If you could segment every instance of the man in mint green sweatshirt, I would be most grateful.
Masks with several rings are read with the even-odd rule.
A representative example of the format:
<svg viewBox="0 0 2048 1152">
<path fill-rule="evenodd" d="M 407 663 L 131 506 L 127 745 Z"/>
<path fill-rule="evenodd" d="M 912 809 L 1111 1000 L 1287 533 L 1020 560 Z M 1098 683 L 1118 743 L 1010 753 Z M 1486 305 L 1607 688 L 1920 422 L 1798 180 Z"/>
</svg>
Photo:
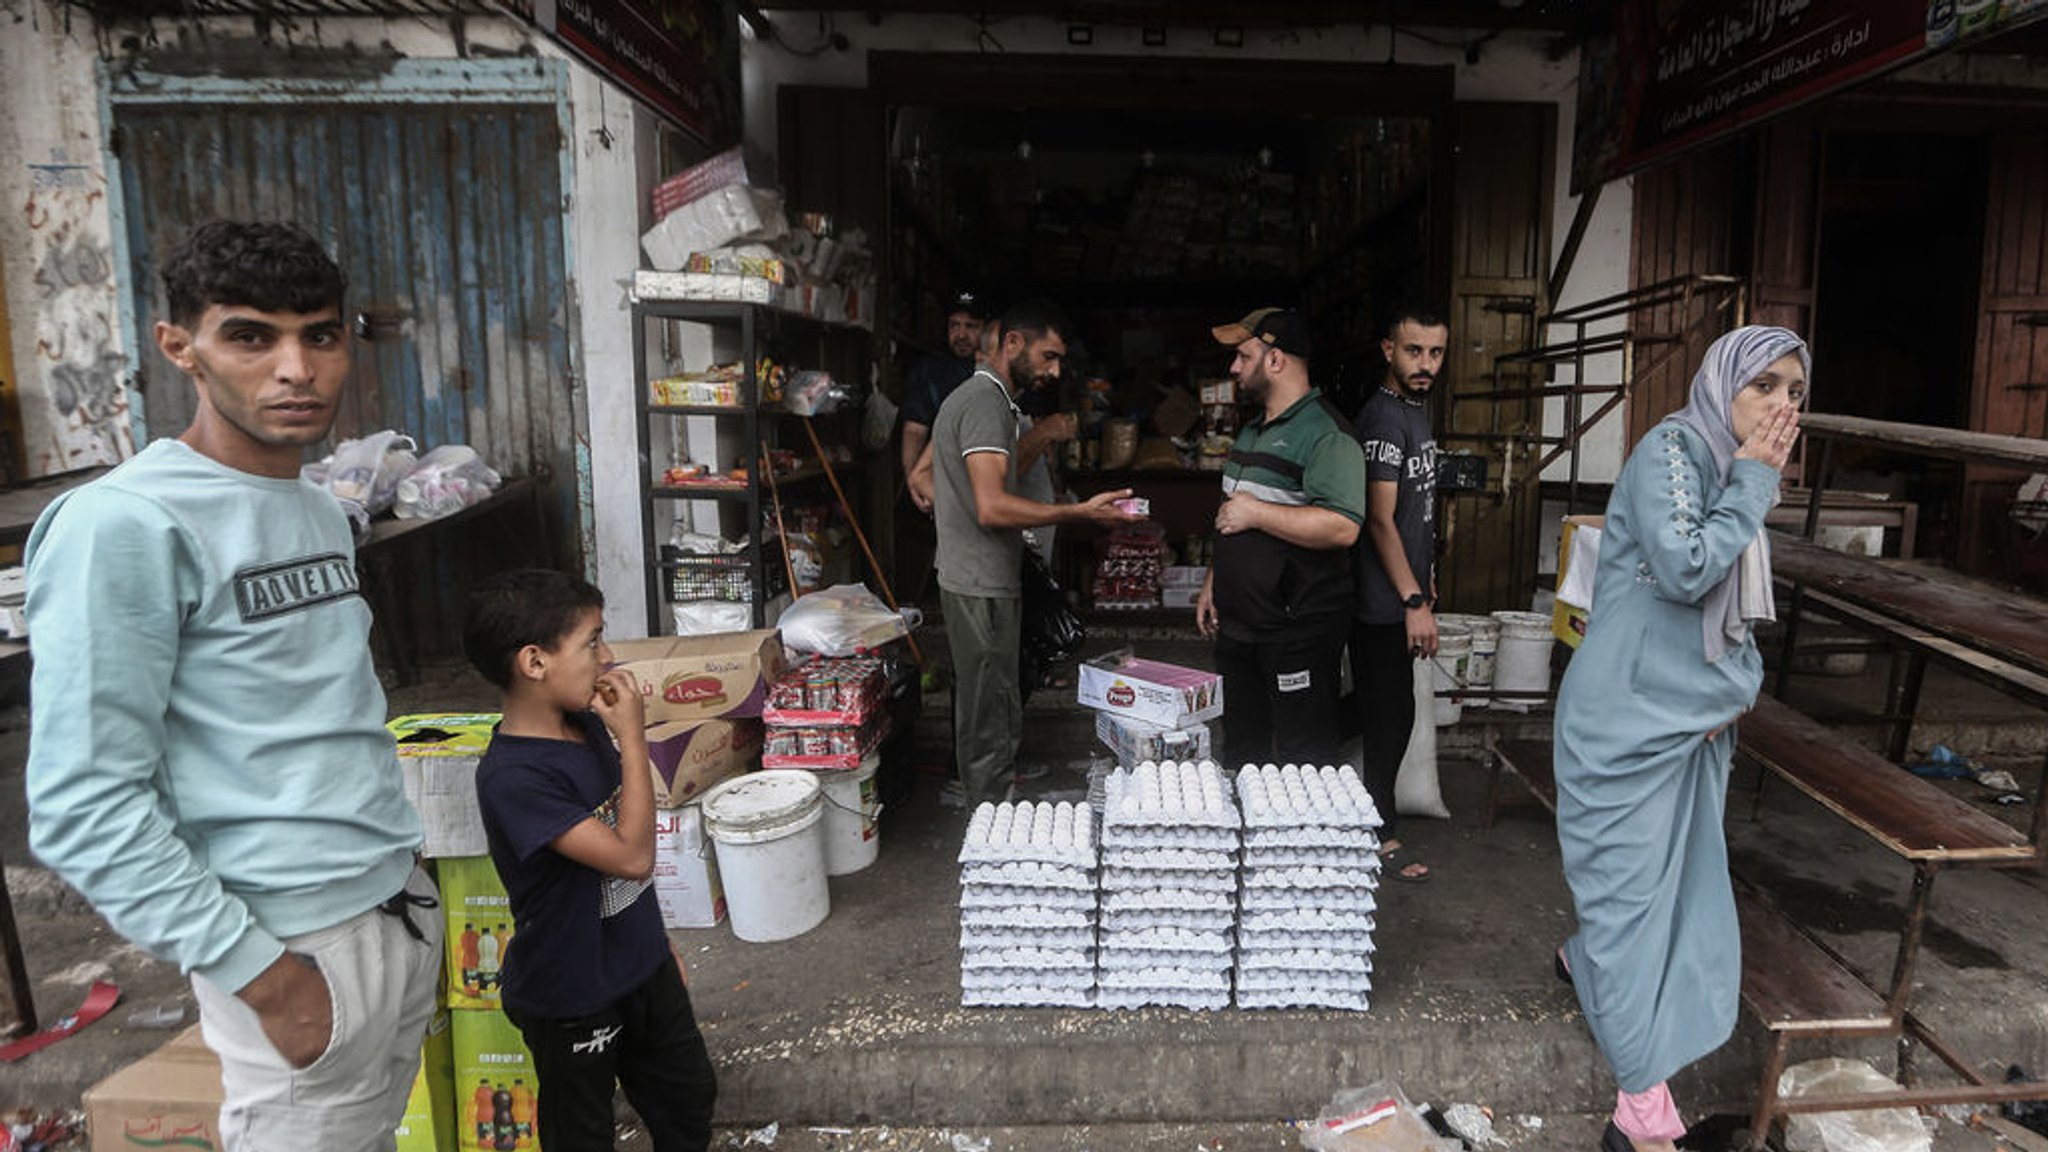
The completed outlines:
<svg viewBox="0 0 2048 1152">
<path fill-rule="evenodd" d="M 181 437 L 156 441 L 111 473 L 50 507 L 26 545 L 34 665 L 28 785 L 31 847 L 132 941 L 190 974 L 206 1040 L 223 1061 L 222 1138 L 231 1151 L 391 1149 L 433 1002 L 442 939 L 435 890 L 416 864 L 421 825 L 406 799 L 368 646 L 370 612 L 358 590 L 350 525 L 333 497 L 298 476 L 304 450 L 326 437 L 351 366 L 340 269 L 312 237 L 293 225 L 212 222 L 189 234 L 162 266 L 169 316 L 153 328 L 158 348 L 196 387 L 197 412 Z"/>
</svg>

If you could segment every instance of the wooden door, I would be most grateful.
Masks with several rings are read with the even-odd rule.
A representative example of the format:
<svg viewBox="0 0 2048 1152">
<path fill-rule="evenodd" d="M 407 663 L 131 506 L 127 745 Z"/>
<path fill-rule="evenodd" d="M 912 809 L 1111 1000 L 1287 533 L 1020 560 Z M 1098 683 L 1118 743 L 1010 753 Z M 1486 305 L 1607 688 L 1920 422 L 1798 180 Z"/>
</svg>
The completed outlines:
<svg viewBox="0 0 2048 1152">
<path fill-rule="evenodd" d="M 1741 142 L 1735 141 L 1684 155 L 1635 175 L 1631 288 L 1643 288 L 1685 276 L 1729 274 L 1741 271 L 1737 264 L 1737 205 L 1749 196 L 1749 187 L 1739 179 Z M 1686 402 L 1691 376 L 1708 343 L 1726 327 L 1705 324 L 1717 301 L 1711 296 L 1697 294 L 1631 315 L 1628 327 L 1637 336 L 1633 381 L 1628 403 L 1628 441 L 1631 446 L 1653 425 Z"/>
<path fill-rule="evenodd" d="M 2048 438 L 2048 138 L 2038 134 L 2008 134 L 1993 138 L 1970 427 L 1979 432 Z M 1976 573 L 2010 580 L 2029 576 L 2047 557 L 2036 557 L 2048 544 L 2031 540 L 2009 520 L 2009 507 L 2024 476 L 2009 470 L 1972 464 L 1965 473 L 1963 566 Z"/>
<path fill-rule="evenodd" d="M 1480 394 L 1540 386 L 1541 373 L 1527 369 L 1494 377 L 1495 357 L 1532 347 L 1536 317 L 1546 309 L 1555 120 L 1552 105 L 1461 102 L 1455 109 L 1456 156 L 1452 204 L 1452 273 L 1447 314 L 1451 330 L 1444 384 L 1459 393 Z M 1443 497 L 1438 586 L 1447 608 L 1470 612 L 1526 607 L 1535 576 L 1540 512 L 1539 485 L 1520 482 L 1542 449 L 1519 441 L 1463 441 L 1454 434 L 1542 433 L 1542 401 L 1538 399 L 1438 401 L 1443 448 L 1468 449 L 1489 456 L 1489 492 Z M 1516 482 L 1504 501 L 1500 496 L 1503 475 Z"/>
</svg>

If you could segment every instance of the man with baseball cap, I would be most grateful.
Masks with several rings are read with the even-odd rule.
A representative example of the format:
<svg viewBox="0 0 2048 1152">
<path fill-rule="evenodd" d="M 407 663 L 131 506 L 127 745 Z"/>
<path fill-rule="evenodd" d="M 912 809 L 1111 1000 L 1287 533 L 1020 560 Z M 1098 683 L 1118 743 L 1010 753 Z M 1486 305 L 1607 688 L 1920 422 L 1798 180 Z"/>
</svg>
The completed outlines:
<svg viewBox="0 0 2048 1152">
<path fill-rule="evenodd" d="M 928 354 L 913 365 L 906 380 L 903 403 L 899 411 L 901 476 L 909 478 L 930 441 L 932 425 L 944 400 L 973 373 L 984 327 L 994 315 L 985 298 L 974 292 L 962 290 L 950 301 L 946 321 L 946 354 Z M 897 505 L 895 542 L 896 576 L 893 587 L 901 602 L 912 605 L 922 599 L 929 585 L 937 543 L 929 503 L 920 501 L 915 491 L 907 487 Z"/>
<path fill-rule="evenodd" d="M 1305 318 L 1291 310 L 1264 308 L 1211 331 L 1218 342 L 1235 350 L 1230 372 L 1241 398 L 1260 407 L 1257 416 L 1241 430 L 1225 466 L 1211 570 L 1197 601 L 1197 623 L 1204 635 L 1216 637 L 1216 666 L 1224 681 L 1224 759 L 1230 767 L 1273 761 L 1324 764 L 1335 762 L 1340 738 L 1340 662 L 1355 598 L 1350 552 L 1364 522 L 1365 468 L 1363 453 L 1340 416 L 1309 381 L 1310 334 Z"/>
</svg>

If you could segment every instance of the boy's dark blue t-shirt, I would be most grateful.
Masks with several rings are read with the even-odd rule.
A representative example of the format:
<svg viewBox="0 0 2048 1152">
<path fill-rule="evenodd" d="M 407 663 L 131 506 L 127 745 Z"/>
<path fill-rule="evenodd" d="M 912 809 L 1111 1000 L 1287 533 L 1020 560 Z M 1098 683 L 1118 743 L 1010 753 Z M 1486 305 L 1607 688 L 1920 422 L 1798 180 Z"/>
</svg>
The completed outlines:
<svg viewBox="0 0 2048 1152">
<path fill-rule="evenodd" d="M 490 854 L 507 891 L 516 928 L 503 967 L 503 1003 L 517 1011 L 545 1018 L 570 1018 L 591 1014 L 622 998 L 650 978 L 670 953 L 652 883 L 609 876 L 552 850 L 550 842 L 592 816 L 615 827 L 622 761 L 608 732 L 594 712 L 574 716 L 584 731 L 585 743 L 495 733 L 477 769 L 477 791 Z"/>
</svg>

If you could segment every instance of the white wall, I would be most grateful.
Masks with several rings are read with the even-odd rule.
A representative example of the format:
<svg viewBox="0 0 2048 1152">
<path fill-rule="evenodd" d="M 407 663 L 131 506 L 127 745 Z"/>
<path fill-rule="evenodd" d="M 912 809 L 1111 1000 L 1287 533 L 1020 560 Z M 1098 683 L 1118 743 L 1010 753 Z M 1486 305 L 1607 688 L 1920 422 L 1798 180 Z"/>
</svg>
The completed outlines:
<svg viewBox="0 0 2048 1152">
<path fill-rule="evenodd" d="M 1578 203 L 1569 193 L 1570 154 L 1578 69 L 1577 53 L 1552 61 L 1547 36 L 1504 34 L 1481 46 L 1478 64 L 1466 64 L 1460 43 L 1474 34 L 1447 30 L 1426 31 L 1431 42 L 1381 26 L 1271 31 L 1247 30 L 1243 49 L 1217 48 L 1206 28 L 1169 28 L 1167 48 L 1144 48 L 1137 27 L 1097 25 L 1091 47 L 1070 47 L 1066 42 L 1067 21 L 1011 17 L 990 22 L 986 29 L 1007 52 L 1240 59 L 1252 58 L 1384 63 L 1454 66 L 1455 97 L 1460 100 L 1538 102 L 1556 105 L 1559 124 L 1551 247 L 1560 250 Z M 776 170 L 776 89 L 783 83 L 857 87 L 866 84 L 867 53 L 876 50 L 915 52 L 975 52 L 981 23 L 963 16 L 886 16 L 876 25 L 861 16 L 832 18 L 830 28 L 848 38 L 850 50 L 805 57 L 747 34 L 743 41 L 743 87 L 749 169 L 765 177 Z M 1557 306 L 1618 294 L 1628 289 L 1632 197 L 1626 180 L 1610 186 L 1602 197 Z M 1605 482 L 1618 473 L 1624 450 L 1625 404 L 1590 435 L 1581 458 L 1581 478 Z M 806 50 L 824 40 L 818 12 L 776 9 L 769 14 L 784 41 Z M 1593 382 L 1618 379 L 1619 357 L 1588 364 Z M 1562 404 L 1553 402 L 1553 431 L 1562 425 Z M 1565 478 L 1562 460 L 1546 476 Z"/>
<path fill-rule="evenodd" d="M 28 473 L 42 475 L 119 461 L 133 451 L 125 380 L 129 371 L 118 284 L 117 250 L 108 203 L 108 176 L 103 162 L 92 21 L 83 11 L 47 0 L 27 0 L 18 10 L 20 20 L 0 20 L 0 107 L 16 110 L 0 121 L 0 245 L 13 356 L 8 378 L 17 383 Z"/>
</svg>

